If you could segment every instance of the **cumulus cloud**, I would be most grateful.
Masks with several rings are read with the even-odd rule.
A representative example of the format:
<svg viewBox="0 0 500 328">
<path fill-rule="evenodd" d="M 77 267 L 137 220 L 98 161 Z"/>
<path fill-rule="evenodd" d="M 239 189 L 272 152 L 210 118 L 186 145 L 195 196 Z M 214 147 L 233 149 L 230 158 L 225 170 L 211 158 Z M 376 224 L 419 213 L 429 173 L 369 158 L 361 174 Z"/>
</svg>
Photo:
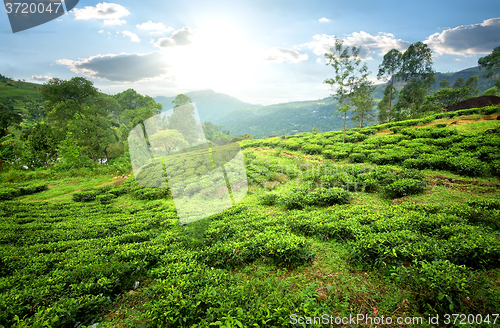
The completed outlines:
<svg viewBox="0 0 500 328">
<path fill-rule="evenodd" d="M 131 32 L 127 30 L 125 30 L 121 32 L 124 36 L 126 36 L 130 37 L 131 41 L 135 42 L 139 42 L 141 41 L 138 36 L 134 33 Z"/>
<path fill-rule="evenodd" d="M 162 54 L 155 52 L 148 54 L 111 54 L 94 56 L 84 59 L 76 60 L 62 59 L 55 61 L 59 64 L 69 67 L 71 71 L 93 78 L 102 79 L 117 82 L 135 82 L 154 78 L 166 74 L 168 65 L 165 60 Z"/>
<path fill-rule="evenodd" d="M 82 20 L 99 19 L 103 20 L 105 25 L 120 25 L 127 23 L 119 18 L 130 15 L 130 12 L 124 7 L 118 4 L 113 3 L 109 3 L 103 2 L 104 3 L 99 3 L 95 6 L 87 6 L 81 9 L 75 8 L 73 11 L 76 20 Z"/>
<path fill-rule="evenodd" d="M 115 19 L 111 19 L 109 20 L 105 20 L 103 21 L 104 25 L 109 26 L 121 25 L 126 24 L 126 22 L 125 20 Z"/>
<path fill-rule="evenodd" d="M 104 33 L 104 30 L 101 29 L 101 30 L 97 32 L 100 34 Z"/>
<path fill-rule="evenodd" d="M 52 78 L 51 76 L 45 75 L 32 75 L 30 79 L 30 81 L 39 82 L 45 82 Z"/>
<path fill-rule="evenodd" d="M 150 33 L 154 33 L 169 32 L 175 30 L 171 27 L 166 27 L 163 23 L 159 22 L 160 23 L 155 23 L 150 20 L 142 24 L 137 24 L 136 27 L 142 30 L 149 31 Z"/>
<path fill-rule="evenodd" d="M 157 47 L 162 48 L 181 46 L 188 45 L 193 42 L 193 38 L 196 32 L 188 27 L 183 27 L 182 29 L 174 31 L 171 37 L 166 37 L 158 39 L 156 43 L 153 44 Z"/>
<path fill-rule="evenodd" d="M 500 43 L 500 18 L 493 18 L 485 20 L 481 23 L 477 24 L 461 26 L 444 30 L 440 33 L 436 33 L 430 36 L 424 42 L 439 55 L 447 54 L 467 56 L 465 55 L 488 54 Z"/>
<path fill-rule="evenodd" d="M 370 56 L 374 53 L 382 56 L 392 49 L 396 49 L 403 51 L 409 47 L 410 43 L 400 39 L 396 39 L 394 35 L 390 33 L 379 32 L 376 36 L 363 31 L 355 32 L 343 38 L 345 47 L 355 45 L 362 48 L 360 53 L 360 57 L 365 60 L 369 60 L 374 59 Z M 323 56 L 327 52 L 335 45 L 335 35 L 320 34 L 313 36 L 313 41 L 302 45 L 302 46 L 306 46 L 313 50 L 314 53 L 319 56 Z"/>
<path fill-rule="evenodd" d="M 297 50 L 284 48 L 277 48 L 275 47 L 265 51 L 264 58 L 265 61 L 281 63 L 285 62 L 292 63 L 298 63 L 308 59 L 308 55 L 299 53 Z"/>
<path fill-rule="evenodd" d="M 324 17 L 322 18 L 321 19 L 320 17 L 319 22 L 324 23 L 331 21 L 331 20 Z"/>
</svg>

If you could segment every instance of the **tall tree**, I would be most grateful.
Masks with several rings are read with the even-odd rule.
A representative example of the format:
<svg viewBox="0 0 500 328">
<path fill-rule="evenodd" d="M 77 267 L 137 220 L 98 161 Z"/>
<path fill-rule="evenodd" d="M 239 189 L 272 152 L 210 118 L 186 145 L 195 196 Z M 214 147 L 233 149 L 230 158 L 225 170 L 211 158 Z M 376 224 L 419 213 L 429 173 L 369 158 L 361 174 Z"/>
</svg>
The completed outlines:
<svg viewBox="0 0 500 328">
<path fill-rule="evenodd" d="M 486 69 L 491 71 L 486 74 L 483 76 L 488 77 L 496 77 L 498 80 L 500 77 L 497 73 L 492 70 L 496 69 L 500 69 L 500 46 L 499 46 L 495 48 L 494 48 L 491 54 L 488 55 L 484 57 L 479 58 L 478 63 L 480 69 Z"/>
<path fill-rule="evenodd" d="M 465 87 L 465 81 L 463 77 L 461 76 L 459 76 L 456 80 L 452 86 L 453 89 L 459 89 Z"/>
<path fill-rule="evenodd" d="M 439 86 L 440 89 L 446 88 L 450 88 L 451 87 L 451 83 L 448 80 L 444 79 L 440 81 Z"/>
<path fill-rule="evenodd" d="M 345 142 L 345 135 L 347 115 L 351 108 L 353 102 L 354 92 L 359 86 L 362 83 L 367 79 L 369 72 L 366 64 L 361 65 L 361 60 L 359 56 L 361 48 L 355 46 L 349 47 L 343 47 L 343 41 L 335 36 L 335 46 L 330 49 L 330 52 L 325 54 L 327 65 L 331 65 L 335 71 L 335 77 L 330 79 L 326 79 L 324 83 L 330 84 L 332 88 L 336 87 L 336 92 L 331 96 L 338 101 L 337 107 L 338 111 L 342 114 L 344 119 L 343 138 L 343 142 Z"/>
<path fill-rule="evenodd" d="M 416 95 L 422 92 L 421 88 L 426 89 L 430 88 L 434 74 L 432 66 L 433 62 L 432 56 L 432 52 L 428 46 L 428 45 L 422 42 L 411 44 L 401 57 L 401 67 L 399 71 L 395 76 L 409 83 L 408 91 L 411 93 L 411 100 L 410 117 L 413 118 L 416 106 L 415 105 Z"/>
<path fill-rule="evenodd" d="M 393 49 L 384 55 L 383 62 L 379 66 L 379 70 L 377 76 L 378 79 L 389 77 L 390 79 L 390 87 L 386 87 L 386 90 L 389 92 L 387 101 L 388 107 L 388 111 L 387 116 L 389 123 L 392 117 L 392 103 L 396 96 L 395 97 L 394 91 L 396 90 L 394 86 L 395 78 L 395 74 L 400 70 L 402 62 L 402 56 L 401 52 L 396 49 Z M 384 95 L 385 97 L 385 90 Z"/>
<path fill-rule="evenodd" d="M 180 94 L 176 96 L 176 97 L 172 102 L 172 104 L 175 104 L 174 108 L 180 107 L 180 106 L 188 104 L 193 102 L 192 101 L 191 98 L 183 94 Z"/>
<path fill-rule="evenodd" d="M 479 95 L 479 90 L 477 89 L 479 78 L 478 80 L 478 76 L 470 76 L 465 83 L 465 87 L 469 90 L 469 96 L 471 97 L 475 97 Z"/>
<path fill-rule="evenodd" d="M 10 126 L 15 125 L 16 125 L 22 122 L 22 116 L 16 111 L 11 107 L 9 107 L 1 103 L 0 104 L 0 137 L 2 137 L 8 134 L 7 130 Z"/>
<path fill-rule="evenodd" d="M 379 110 L 378 117 L 378 122 L 381 123 L 390 122 L 393 118 L 393 108 L 392 104 L 394 100 L 398 96 L 398 92 L 396 88 L 395 88 L 393 84 L 388 84 L 384 90 L 383 98 L 382 99 L 377 106 Z"/>
<path fill-rule="evenodd" d="M 364 80 L 356 89 L 354 92 L 353 101 L 354 108 L 353 112 L 355 114 L 350 118 L 354 121 L 358 123 L 358 127 L 363 128 L 364 124 L 370 121 L 373 121 L 374 114 L 373 111 L 375 104 L 372 93 L 376 89 L 372 82 L 368 80 Z"/>
</svg>

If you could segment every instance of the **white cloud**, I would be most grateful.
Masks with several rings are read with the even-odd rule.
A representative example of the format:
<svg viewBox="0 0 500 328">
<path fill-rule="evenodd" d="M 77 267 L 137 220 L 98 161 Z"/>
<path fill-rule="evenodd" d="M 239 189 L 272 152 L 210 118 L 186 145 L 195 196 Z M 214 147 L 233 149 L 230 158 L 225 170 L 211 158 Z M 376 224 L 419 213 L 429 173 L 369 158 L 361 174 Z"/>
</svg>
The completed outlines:
<svg viewBox="0 0 500 328">
<path fill-rule="evenodd" d="M 360 55 L 361 58 L 365 60 L 372 60 L 371 54 L 376 53 L 380 56 L 382 56 L 392 49 L 397 49 L 401 51 L 406 50 L 411 43 L 400 39 L 396 39 L 394 35 L 390 33 L 379 32 L 376 36 L 363 31 L 359 32 L 355 32 L 343 38 L 345 47 L 355 45 L 362 48 Z M 313 50 L 314 53 L 319 56 L 323 56 L 327 52 L 335 45 L 335 35 L 320 34 L 313 36 L 313 41 L 300 46 L 306 46 Z"/>
<path fill-rule="evenodd" d="M 322 18 L 321 19 L 320 17 L 319 22 L 324 23 L 331 21 L 331 20 L 324 17 Z"/>
<path fill-rule="evenodd" d="M 174 28 L 170 27 L 166 27 L 163 23 L 159 22 L 160 23 L 155 23 L 150 20 L 142 24 L 137 24 L 136 27 L 142 30 L 144 30 L 152 32 L 167 32 L 174 31 Z"/>
<path fill-rule="evenodd" d="M 126 36 L 130 37 L 131 41 L 135 42 L 139 42 L 141 41 L 138 36 L 134 33 L 131 32 L 127 30 L 125 30 L 121 32 L 124 36 Z"/>
<path fill-rule="evenodd" d="M 316 59 L 317 63 L 322 63 L 321 57 L 320 57 Z"/>
<path fill-rule="evenodd" d="M 72 72 L 90 77 L 117 82 L 135 82 L 149 80 L 166 74 L 166 68 L 169 66 L 162 54 L 156 52 L 147 54 L 112 54 L 92 56 L 88 58 L 77 60 L 61 59 L 56 61 L 57 64 L 67 66 Z"/>
<path fill-rule="evenodd" d="M 483 21 L 482 23 L 470 25 L 460 26 L 453 28 L 446 29 L 440 33 L 436 33 L 430 36 L 424 42 L 439 55 L 447 54 L 467 56 L 467 55 L 488 54 L 500 43 L 500 18 L 492 18 Z"/>
<path fill-rule="evenodd" d="M 121 25 L 126 24 L 126 22 L 125 20 L 115 19 L 111 19 L 109 20 L 105 20 L 103 21 L 104 25 L 109 26 Z"/>
<path fill-rule="evenodd" d="M 52 78 L 51 76 L 45 75 L 32 75 L 30 79 L 29 79 L 30 81 L 39 82 L 45 82 Z"/>
<path fill-rule="evenodd" d="M 97 32 L 100 34 L 104 33 L 104 30 L 101 29 L 101 30 Z"/>
<path fill-rule="evenodd" d="M 108 3 L 104 2 L 98 4 L 94 6 L 87 6 L 81 9 L 76 8 L 71 11 L 75 14 L 75 19 L 80 20 L 100 19 L 104 21 L 105 25 L 121 25 L 127 22 L 119 19 L 130 14 L 130 12 L 124 7 L 118 4 L 112 3 Z"/>
<path fill-rule="evenodd" d="M 308 55 L 299 53 L 298 51 L 293 49 L 279 48 L 274 47 L 264 52 L 264 60 L 267 61 L 281 63 L 285 62 L 292 63 L 298 63 L 308 59 Z"/>
<path fill-rule="evenodd" d="M 193 38 L 196 32 L 188 27 L 183 27 L 182 29 L 174 31 L 171 37 L 160 38 L 154 45 L 157 47 L 162 48 L 181 46 L 188 45 L 193 43 Z"/>
</svg>

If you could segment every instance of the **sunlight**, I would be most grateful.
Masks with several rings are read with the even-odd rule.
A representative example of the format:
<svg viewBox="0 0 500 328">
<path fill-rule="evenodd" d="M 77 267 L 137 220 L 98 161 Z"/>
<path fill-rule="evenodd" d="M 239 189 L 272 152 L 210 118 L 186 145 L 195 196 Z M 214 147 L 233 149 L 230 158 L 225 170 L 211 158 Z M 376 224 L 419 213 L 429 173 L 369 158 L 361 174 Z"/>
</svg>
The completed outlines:
<svg viewBox="0 0 500 328">
<path fill-rule="evenodd" d="M 202 27 L 196 31 L 192 45 L 167 50 L 166 55 L 174 65 L 170 70 L 176 77 L 176 82 L 194 89 L 204 88 L 219 89 L 238 89 L 249 87 L 255 79 L 257 67 L 262 64 L 260 48 L 245 42 L 237 31 L 227 24 L 217 22 Z"/>
</svg>

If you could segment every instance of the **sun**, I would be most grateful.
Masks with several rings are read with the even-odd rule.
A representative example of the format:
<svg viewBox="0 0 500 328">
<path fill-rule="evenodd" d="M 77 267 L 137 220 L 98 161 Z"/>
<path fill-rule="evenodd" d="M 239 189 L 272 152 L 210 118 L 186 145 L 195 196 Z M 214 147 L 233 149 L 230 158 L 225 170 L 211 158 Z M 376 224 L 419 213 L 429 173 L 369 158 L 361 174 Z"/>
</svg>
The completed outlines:
<svg viewBox="0 0 500 328">
<path fill-rule="evenodd" d="M 233 90 L 237 88 L 249 88 L 256 77 L 258 67 L 262 65 L 262 52 L 259 47 L 244 40 L 241 35 L 233 26 L 220 22 L 213 22 L 196 29 L 190 45 L 167 50 L 168 60 L 173 63 L 170 72 L 175 74 L 177 84 L 192 86 L 189 89 L 203 89 L 210 88 L 216 90 Z"/>
</svg>

